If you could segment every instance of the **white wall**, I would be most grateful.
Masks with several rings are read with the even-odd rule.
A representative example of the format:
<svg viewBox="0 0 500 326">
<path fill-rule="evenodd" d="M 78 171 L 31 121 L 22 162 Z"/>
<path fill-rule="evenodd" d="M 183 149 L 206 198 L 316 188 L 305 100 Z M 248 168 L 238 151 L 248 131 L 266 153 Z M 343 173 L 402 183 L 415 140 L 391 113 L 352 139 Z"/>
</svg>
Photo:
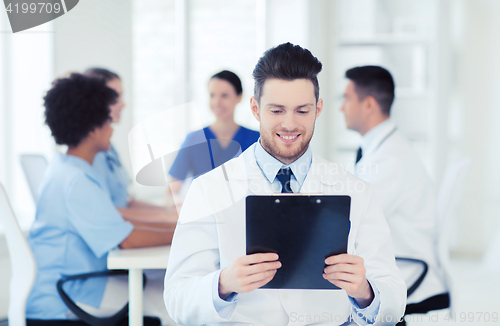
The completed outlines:
<svg viewBox="0 0 500 326">
<path fill-rule="evenodd" d="M 462 154 L 472 157 L 474 164 L 460 208 L 460 237 L 459 250 L 466 253 L 477 254 L 482 254 L 494 237 L 500 237 L 500 231 L 498 227 L 500 212 L 500 170 L 500 154 L 499 150 L 500 134 L 499 130 L 500 120 L 500 52 L 500 2 L 496 0 L 477 0 L 473 1 L 460 1 L 460 7 L 457 14 L 461 19 L 462 25 L 457 32 L 456 54 L 454 67 L 456 83 L 455 95 L 459 104 L 458 112 L 463 131 L 456 144 Z M 497 247 L 497 258 L 500 251 L 500 247 Z"/>
<path fill-rule="evenodd" d="M 307 48 L 309 44 L 309 36 L 308 34 L 309 28 L 308 24 L 309 20 L 309 1 L 305 0 L 266 0 L 266 50 L 271 47 L 278 45 L 285 42 L 290 42 Z"/>
<path fill-rule="evenodd" d="M 336 7 L 334 1 L 326 0 L 308 1 L 308 49 L 322 62 L 323 66 L 322 72 L 318 75 L 318 79 L 320 87 L 320 97 L 324 102 L 324 107 L 321 115 L 317 121 L 314 135 L 311 146 L 314 151 L 328 160 L 334 160 L 334 131 L 332 124 L 335 114 L 340 108 L 336 106 L 335 91 L 335 80 L 337 79 L 335 67 L 336 57 L 336 50 L 335 52 L 337 38 L 336 23 L 334 19 Z"/>
<path fill-rule="evenodd" d="M 320 97 L 324 99 L 325 106 L 321 117 L 317 120 L 315 132 L 311 145 L 315 152 L 328 159 L 333 159 L 332 129 L 329 125 L 332 118 L 332 110 L 339 110 L 334 105 L 333 86 L 334 54 L 335 32 L 332 17 L 335 8 L 334 1 L 328 0 L 266 0 L 265 50 L 282 43 L 289 42 L 309 49 L 323 64 L 323 70 L 318 76 L 320 87 Z"/>
</svg>

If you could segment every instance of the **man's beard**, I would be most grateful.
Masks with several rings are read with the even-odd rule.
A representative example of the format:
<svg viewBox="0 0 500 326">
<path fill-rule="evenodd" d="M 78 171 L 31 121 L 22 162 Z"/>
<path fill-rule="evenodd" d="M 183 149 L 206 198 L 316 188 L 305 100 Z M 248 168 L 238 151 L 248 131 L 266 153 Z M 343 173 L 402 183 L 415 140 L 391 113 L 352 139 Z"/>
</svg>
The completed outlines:
<svg viewBox="0 0 500 326">
<path fill-rule="evenodd" d="M 274 141 L 274 136 L 277 132 L 272 132 L 270 136 L 271 140 L 270 142 L 268 137 L 262 137 L 262 135 L 266 135 L 261 131 L 261 144 L 266 151 L 271 155 L 281 162 L 287 164 L 287 165 L 295 161 L 303 155 L 307 149 L 314 133 L 314 125 L 313 129 L 307 139 L 305 133 L 300 133 L 299 137 L 303 138 L 300 142 L 299 146 L 291 152 L 289 149 L 283 150 L 276 145 L 279 140 Z M 297 144 L 292 144 L 295 146 Z"/>
</svg>

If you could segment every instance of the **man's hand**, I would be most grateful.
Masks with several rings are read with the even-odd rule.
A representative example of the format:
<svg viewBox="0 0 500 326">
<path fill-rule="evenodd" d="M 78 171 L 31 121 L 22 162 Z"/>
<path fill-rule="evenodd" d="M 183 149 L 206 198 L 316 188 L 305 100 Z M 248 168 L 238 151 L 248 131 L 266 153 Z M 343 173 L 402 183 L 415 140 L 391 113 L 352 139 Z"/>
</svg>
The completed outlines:
<svg viewBox="0 0 500 326">
<path fill-rule="evenodd" d="M 347 254 L 341 254 L 339 255 L 331 256 L 326 259 L 325 262 L 328 266 L 324 269 L 323 277 L 340 288 L 344 289 L 350 297 L 354 298 L 360 307 L 361 308 L 367 307 L 372 301 L 374 297 L 373 291 L 365 276 L 366 270 L 364 267 L 362 258 L 358 256 Z"/>
<path fill-rule="evenodd" d="M 219 280 L 219 295 L 222 299 L 226 299 L 232 292 L 240 293 L 249 292 L 261 287 L 271 281 L 276 273 L 277 269 L 281 267 L 281 264 L 278 260 L 278 255 L 274 253 L 259 253 L 257 254 L 247 255 L 238 258 L 229 266 L 222 270 Z"/>
</svg>

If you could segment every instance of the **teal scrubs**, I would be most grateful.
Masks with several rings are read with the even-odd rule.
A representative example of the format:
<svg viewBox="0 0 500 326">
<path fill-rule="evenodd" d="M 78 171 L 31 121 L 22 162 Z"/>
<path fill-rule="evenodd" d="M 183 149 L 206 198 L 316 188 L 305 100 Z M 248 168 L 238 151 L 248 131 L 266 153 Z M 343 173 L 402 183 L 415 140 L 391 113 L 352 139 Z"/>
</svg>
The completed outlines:
<svg viewBox="0 0 500 326">
<path fill-rule="evenodd" d="M 133 231 L 133 225 L 124 220 L 113 204 L 95 168 L 83 159 L 70 155 L 56 154 L 50 163 L 42 184 L 40 195 L 37 201 L 36 217 L 29 234 L 28 241 L 35 257 L 38 270 L 36 281 L 27 301 L 26 314 L 27 319 L 67 319 L 67 309 L 57 292 L 56 283 L 62 276 L 107 270 L 107 253 L 118 246 Z M 68 282 L 65 288 L 72 300 L 99 308 L 106 283 L 106 278 L 95 278 L 82 281 Z"/>
<path fill-rule="evenodd" d="M 130 181 L 126 171 L 120 161 L 118 154 L 113 146 L 111 144 L 111 149 L 107 151 L 99 152 L 94 159 L 93 165 L 97 170 L 104 181 L 105 179 L 105 185 L 115 206 L 119 208 L 124 208 L 128 206 L 128 188 Z"/>
</svg>

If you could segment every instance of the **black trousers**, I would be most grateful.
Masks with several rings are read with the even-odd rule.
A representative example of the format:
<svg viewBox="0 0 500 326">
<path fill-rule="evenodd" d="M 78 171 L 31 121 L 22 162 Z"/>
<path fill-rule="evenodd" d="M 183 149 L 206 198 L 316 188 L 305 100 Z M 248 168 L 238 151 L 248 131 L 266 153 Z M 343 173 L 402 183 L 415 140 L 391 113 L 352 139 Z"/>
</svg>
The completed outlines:
<svg viewBox="0 0 500 326">
<path fill-rule="evenodd" d="M 424 314 L 430 311 L 436 310 L 447 309 L 450 305 L 450 298 L 449 293 L 443 293 L 438 295 L 431 297 L 421 302 L 417 303 L 409 304 L 406 306 L 405 315 L 416 314 Z M 396 324 L 398 326 L 405 326 L 406 322 L 404 320 Z"/>
</svg>

